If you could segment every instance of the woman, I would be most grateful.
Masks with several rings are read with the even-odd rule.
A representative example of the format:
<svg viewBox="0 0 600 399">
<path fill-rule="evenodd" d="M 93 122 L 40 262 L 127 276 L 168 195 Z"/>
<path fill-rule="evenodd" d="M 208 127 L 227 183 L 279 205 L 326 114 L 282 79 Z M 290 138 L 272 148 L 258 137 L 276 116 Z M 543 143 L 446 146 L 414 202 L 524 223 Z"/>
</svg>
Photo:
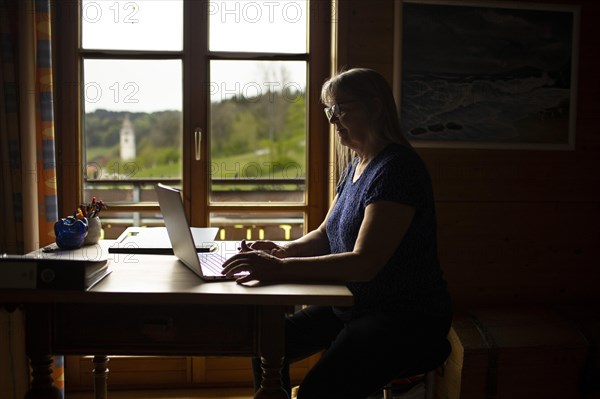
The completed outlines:
<svg viewBox="0 0 600 399">
<path fill-rule="evenodd" d="M 299 239 L 282 246 L 269 241 L 258 241 L 251 244 L 242 243 L 242 252 L 226 261 L 224 274 L 231 275 L 245 270 L 249 274 L 236 280 L 241 284 L 252 280 L 296 282 L 345 282 L 354 296 L 355 305 L 349 308 L 314 306 L 302 310 L 286 319 L 286 364 L 326 349 L 319 361 L 307 374 L 298 391 L 298 398 L 364 398 L 398 376 L 416 368 L 424 356 L 435 356 L 431 343 L 446 339 L 451 320 L 451 303 L 437 257 L 435 210 L 430 178 L 424 164 L 401 133 L 392 91 L 384 78 L 375 71 L 367 69 L 352 69 L 333 77 L 324 84 L 321 96 L 329 122 L 334 125 L 338 138 L 338 147 L 349 162 L 337 186 L 337 194 L 325 219 L 320 227 Z M 289 393 L 289 376 L 284 376 L 284 384 Z"/>
</svg>

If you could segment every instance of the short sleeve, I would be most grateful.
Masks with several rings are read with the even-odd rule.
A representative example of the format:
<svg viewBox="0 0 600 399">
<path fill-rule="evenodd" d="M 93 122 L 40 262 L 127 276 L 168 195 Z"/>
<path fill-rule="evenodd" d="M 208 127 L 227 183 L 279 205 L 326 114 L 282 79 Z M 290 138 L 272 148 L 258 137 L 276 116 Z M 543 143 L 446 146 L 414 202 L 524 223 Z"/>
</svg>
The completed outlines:
<svg viewBox="0 0 600 399">
<path fill-rule="evenodd" d="M 365 206 L 377 201 L 391 201 L 398 202 L 419 208 L 421 208 L 426 200 L 426 194 L 427 174 L 423 164 L 412 159 L 408 159 L 392 158 L 379 169 L 366 193 L 365 200 Z"/>
</svg>

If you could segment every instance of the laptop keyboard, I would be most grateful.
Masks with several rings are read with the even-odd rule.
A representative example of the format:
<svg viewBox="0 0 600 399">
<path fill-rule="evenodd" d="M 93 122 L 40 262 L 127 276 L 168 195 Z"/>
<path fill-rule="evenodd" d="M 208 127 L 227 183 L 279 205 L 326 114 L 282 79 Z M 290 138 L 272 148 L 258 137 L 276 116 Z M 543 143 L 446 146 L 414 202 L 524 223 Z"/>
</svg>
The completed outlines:
<svg viewBox="0 0 600 399">
<path fill-rule="evenodd" d="M 212 253 L 210 254 L 199 254 L 202 267 L 208 270 L 215 275 L 219 275 L 223 269 L 223 263 L 225 262 L 226 258 L 217 253 Z"/>
</svg>

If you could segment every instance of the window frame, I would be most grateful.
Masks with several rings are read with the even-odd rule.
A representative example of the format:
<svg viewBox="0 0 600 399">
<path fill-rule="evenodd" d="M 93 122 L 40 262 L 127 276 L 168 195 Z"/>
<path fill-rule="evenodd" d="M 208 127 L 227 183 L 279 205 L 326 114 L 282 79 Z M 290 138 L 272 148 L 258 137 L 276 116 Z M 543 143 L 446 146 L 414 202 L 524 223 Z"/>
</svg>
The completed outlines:
<svg viewBox="0 0 600 399">
<path fill-rule="evenodd" d="M 208 34 L 209 0 L 184 0 L 183 51 L 151 51 L 87 50 L 81 49 L 81 0 L 56 3 L 55 59 L 56 75 L 57 178 L 60 215 L 67 215 L 83 201 L 83 166 L 82 145 L 83 119 L 81 113 L 82 105 L 82 58 L 166 59 L 181 58 L 183 62 L 183 173 L 182 179 L 184 204 L 189 222 L 194 226 L 208 226 L 210 213 L 222 211 L 232 212 L 301 211 L 305 216 L 305 232 L 317 228 L 326 214 L 331 194 L 330 130 L 328 122 L 322 116 L 320 97 L 321 85 L 330 74 L 332 62 L 331 40 L 332 32 L 332 3 L 328 0 L 309 0 L 308 15 L 308 54 L 218 52 L 208 50 Z M 209 131 L 208 65 L 210 61 L 218 59 L 231 60 L 302 60 L 307 62 L 307 145 L 306 198 L 304 203 L 288 204 L 209 204 L 209 139 L 202 140 L 201 146 L 202 162 L 195 161 L 193 131 L 198 126 L 205 133 Z M 114 204 L 110 209 L 114 212 L 130 212 L 159 211 L 158 203 L 139 203 L 135 204 Z M 194 37 L 196 41 L 193 48 L 190 40 Z"/>
</svg>

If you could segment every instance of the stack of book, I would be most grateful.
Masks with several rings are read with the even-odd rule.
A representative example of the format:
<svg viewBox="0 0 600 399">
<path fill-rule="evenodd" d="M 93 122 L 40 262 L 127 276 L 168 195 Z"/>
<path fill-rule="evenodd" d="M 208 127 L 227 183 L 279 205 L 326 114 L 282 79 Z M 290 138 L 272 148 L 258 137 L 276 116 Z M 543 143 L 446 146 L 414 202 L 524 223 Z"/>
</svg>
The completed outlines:
<svg viewBox="0 0 600 399">
<path fill-rule="evenodd" d="M 108 275 L 111 271 L 107 257 L 97 255 L 91 256 L 84 250 L 61 251 L 56 249 L 50 252 L 36 251 L 26 255 L 0 255 L 0 289 L 31 289 L 54 290 L 88 290 Z"/>
</svg>

